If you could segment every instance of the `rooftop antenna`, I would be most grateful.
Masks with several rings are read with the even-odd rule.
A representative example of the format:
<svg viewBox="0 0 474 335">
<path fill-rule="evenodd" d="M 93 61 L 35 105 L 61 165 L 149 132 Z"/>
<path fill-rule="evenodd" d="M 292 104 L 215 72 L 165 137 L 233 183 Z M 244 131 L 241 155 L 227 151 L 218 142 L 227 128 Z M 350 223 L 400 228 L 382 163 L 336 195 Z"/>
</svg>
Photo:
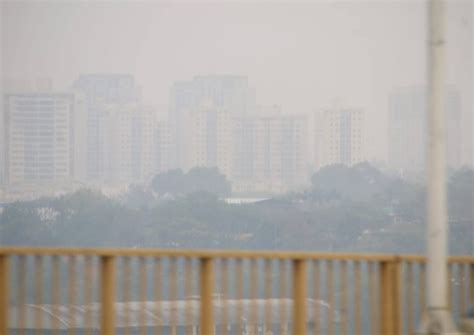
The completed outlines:
<svg viewBox="0 0 474 335">
<path fill-rule="evenodd" d="M 427 202 L 426 206 L 427 214 L 427 274 L 426 279 L 427 295 L 427 303 L 418 334 L 430 335 L 461 334 L 457 330 L 450 313 L 447 296 L 448 283 L 447 262 L 447 223 L 446 190 L 445 134 L 444 123 L 444 102 L 445 92 L 444 88 L 445 70 L 445 29 L 444 0 L 428 0 L 428 66 L 427 70 L 428 88 L 427 102 L 428 110 L 428 145 L 427 170 L 428 174 L 427 183 Z"/>
</svg>

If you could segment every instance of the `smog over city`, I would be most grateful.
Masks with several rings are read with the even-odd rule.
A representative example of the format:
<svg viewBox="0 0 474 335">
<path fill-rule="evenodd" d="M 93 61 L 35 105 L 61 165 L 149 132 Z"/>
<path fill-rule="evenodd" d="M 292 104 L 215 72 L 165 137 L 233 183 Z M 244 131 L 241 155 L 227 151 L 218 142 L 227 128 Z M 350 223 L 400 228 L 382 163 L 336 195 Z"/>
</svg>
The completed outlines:
<svg viewBox="0 0 474 335">
<path fill-rule="evenodd" d="M 341 241 L 341 247 L 349 249 L 371 229 L 369 221 L 392 230 L 397 224 L 412 224 L 422 231 L 424 185 L 426 180 L 427 130 L 427 10 L 425 1 L 346 1 L 273 2 L 137 1 L 110 2 L 94 1 L 2 1 L 1 6 L 2 152 L 2 202 L 5 216 L 16 205 L 37 207 L 35 201 L 60 202 L 44 212 L 37 210 L 30 220 L 53 220 L 57 229 L 69 224 L 54 207 L 68 205 L 74 198 L 118 203 L 124 212 L 131 206 L 155 211 L 174 203 L 210 200 L 206 205 L 228 212 L 221 218 L 190 216 L 218 235 L 223 231 L 210 226 L 212 219 L 247 237 L 255 248 L 308 248 L 316 250 L 335 248 L 338 243 L 321 244 L 306 234 L 307 242 L 291 236 L 262 235 L 263 241 L 249 228 L 275 232 L 277 224 L 251 215 L 270 205 L 271 212 L 284 209 L 273 201 L 281 201 L 306 218 L 301 222 L 321 238 L 318 223 L 330 230 L 340 226 L 335 238 L 343 240 L 344 230 L 357 232 L 350 244 Z M 449 176 L 463 184 L 470 197 L 465 199 L 467 208 L 472 205 L 472 177 L 473 155 L 473 4 L 469 1 L 454 1 L 446 3 L 446 53 L 445 96 L 446 163 Z M 172 244 L 197 243 L 200 247 L 227 246 L 222 238 L 199 231 L 199 238 L 176 237 Z M 159 235 L 145 233 L 146 237 L 119 235 L 120 244 L 160 246 Z M 2 243 L 22 243 L 25 227 L 14 224 L 11 236 L 4 216 L 2 223 Z M 99 243 L 75 235 L 58 240 L 46 234 L 46 244 Z M 142 218 L 131 221 L 160 229 L 159 217 L 139 212 Z M 334 211 L 340 218 L 319 219 L 306 211 Z M 172 214 L 166 221 L 173 234 L 189 233 L 190 227 L 174 227 Z M 299 220 L 284 220 L 276 214 L 284 227 L 295 234 L 302 229 L 290 226 Z M 471 209 L 456 218 L 473 224 Z M 87 224 L 103 224 L 113 229 L 112 223 L 89 218 Z M 404 217 L 401 206 L 413 207 L 409 217 Z M 395 194 L 394 183 L 410 195 Z M 237 219 L 232 211 L 242 212 L 246 219 Z M 193 196 L 202 190 L 209 197 Z M 354 219 L 367 214 L 370 220 Z M 95 236 L 105 244 L 114 242 Z M 138 236 L 144 231 L 130 228 Z M 350 206 L 363 206 L 353 211 Z"/>
<path fill-rule="evenodd" d="M 76 313 L 84 313 L 84 323 L 70 320 L 56 329 L 98 329 L 109 335 L 114 326 L 106 311 L 107 306 L 119 313 L 154 313 L 151 304 L 177 311 L 177 318 L 156 313 L 154 322 L 141 319 L 114 324 L 135 334 L 157 326 L 167 334 L 300 335 L 338 327 L 340 334 L 409 334 L 418 325 L 427 330 L 431 317 L 422 318 L 424 280 L 435 274 L 445 279 L 427 283 L 426 304 L 434 309 L 446 303 L 435 298 L 434 289 L 451 284 L 455 323 L 474 308 L 473 297 L 474 249 L 474 2 L 470 0 L 425 0 L 201 1 L 0 0 L 0 297 L 11 281 L 11 296 L 0 301 L 0 334 L 9 327 L 14 335 L 21 329 L 55 329 L 33 318 L 36 308 L 62 319 L 60 305 L 78 305 Z M 387 322 L 393 314 L 382 307 L 379 325 L 374 301 L 384 301 L 383 290 L 397 289 L 383 281 L 397 274 L 406 278 L 400 309 L 412 304 L 399 332 Z M 268 324 L 272 308 L 293 310 L 292 321 L 278 315 L 278 326 Z M 347 307 L 353 300 L 372 307 L 370 315 Z M 314 313 L 307 317 L 301 303 L 309 310 L 320 307 L 328 313 L 323 322 Z M 307 292 L 299 289 L 306 275 L 313 276 Z M 463 256 L 451 260 L 451 273 L 445 274 L 447 256 Z M 8 325 L 7 308 L 20 316 Z M 105 284 L 114 282 L 116 265 L 118 294 Z M 11 256 L 11 276 L 3 261 Z M 86 319 L 89 309 L 93 319 L 90 328 Z M 199 274 L 199 281 L 192 281 L 189 273 Z M 231 318 L 219 324 L 214 318 L 227 317 Z M 294 282 L 293 291 L 281 288 Z M 96 313 L 96 301 L 105 313 Z M 100 271 L 102 282 L 92 280 Z M 377 285 L 380 297 L 371 294 Z"/>
</svg>

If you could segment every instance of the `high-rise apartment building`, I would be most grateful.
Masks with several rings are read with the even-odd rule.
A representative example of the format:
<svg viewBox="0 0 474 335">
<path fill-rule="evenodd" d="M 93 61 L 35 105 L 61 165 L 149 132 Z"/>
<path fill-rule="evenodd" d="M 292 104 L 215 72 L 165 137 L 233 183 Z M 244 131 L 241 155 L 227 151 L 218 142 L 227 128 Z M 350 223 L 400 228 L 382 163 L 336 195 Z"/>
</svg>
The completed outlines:
<svg viewBox="0 0 474 335">
<path fill-rule="evenodd" d="M 193 118 L 192 113 L 200 111 L 204 108 L 210 107 L 220 110 L 220 113 L 227 113 L 232 116 L 243 116 L 253 109 L 255 102 L 255 93 L 248 85 L 247 77 L 227 75 L 214 75 L 210 76 L 200 76 L 194 77 L 191 81 L 175 83 L 171 90 L 169 118 L 172 140 L 171 160 L 173 168 L 186 168 L 189 157 L 193 154 L 187 144 L 187 136 L 192 130 L 192 124 L 188 120 Z"/>
<path fill-rule="evenodd" d="M 108 168 L 105 160 L 107 156 L 107 145 L 106 138 L 107 120 L 110 115 L 106 110 L 111 105 L 127 105 L 139 103 L 140 97 L 140 89 L 136 84 L 133 76 L 120 74 L 90 74 L 81 76 L 73 83 L 73 89 L 84 94 L 85 100 L 85 109 L 87 117 L 87 159 L 86 172 L 88 180 L 93 181 L 102 181 L 108 178 L 106 174 Z"/>
<path fill-rule="evenodd" d="M 111 183 L 121 183 L 125 184 L 135 181 L 142 181 L 149 177 L 153 174 L 154 138 L 154 114 L 152 110 L 137 104 L 120 104 L 118 105 L 110 105 L 105 108 L 104 122 L 105 122 L 103 131 L 105 154 L 103 158 L 105 167 L 103 181 Z"/>
<path fill-rule="evenodd" d="M 164 172 L 170 169 L 170 159 L 171 139 L 170 130 L 168 122 L 162 121 L 157 121 L 154 126 L 154 133 L 153 138 L 154 144 L 153 151 L 153 172 L 156 174 Z"/>
<path fill-rule="evenodd" d="M 424 88 L 420 87 L 408 87 L 395 90 L 390 96 L 389 103 L 388 144 L 388 163 L 391 168 L 398 170 L 405 170 L 419 171 L 425 168 L 427 142 L 427 123 L 426 92 Z M 448 167 L 460 167 L 462 160 L 462 124 L 460 98 L 459 93 L 453 89 L 449 89 L 446 95 L 445 102 L 446 158 Z"/>
<path fill-rule="evenodd" d="M 46 186 L 52 188 L 65 185 L 84 179 L 85 149 L 83 144 L 85 123 L 83 109 L 84 101 L 79 95 L 69 93 L 46 92 L 48 93 L 11 93 L 4 96 L 4 114 L 5 176 L 7 187 L 11 189 L 33 189 L 37 186 Z"/>
<path fill-rule="evenodd" d="M 366 159 L 365 155 L 364 140 L 364 112 L 360 109 L 335 107 L 316 112 L 314 119 L 314 161 L 316 168 L 320 168 L 324 166 L 336 164 L 342 164 L 350 166 L 362 162 Z"/>
<path fill-rule="evenodd" d="M 233 130 L 233 161 L 231 178 L 236 192 L 283 192 L 296 187 L 304 185 L 308 178 L 307 163 L 308 150 L 307 131 L 307 117 L 303 115 L 282 115 L 278 107 L 272 107 L 273 112 L 268 111 L 254 116 L 249 116 L 235 119 Z"/>
<path fill-rule="evenodd" d="M 227 176 L 231 176 L 232 140 L 232 121 L 231 114 L 225 110 L 208 105 L 196 109 L 189 113 L 186 119 L 186 126 L 189 131 L 187 134 L 186 151 L 188 154 L 184 162 L 184 167 L 187 171 L 193 167 L 217 167 L 221 172 Z"/>
</svg>

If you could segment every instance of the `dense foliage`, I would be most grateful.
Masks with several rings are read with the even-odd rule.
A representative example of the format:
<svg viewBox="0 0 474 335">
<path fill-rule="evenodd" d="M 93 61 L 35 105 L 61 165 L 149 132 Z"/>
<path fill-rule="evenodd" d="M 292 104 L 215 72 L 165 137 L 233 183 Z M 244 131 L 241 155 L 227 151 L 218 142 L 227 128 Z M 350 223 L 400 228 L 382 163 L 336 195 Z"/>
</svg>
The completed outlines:
<svg viewBox="0 0 474 335">
<path fill-rule="evenodd" d="M 231 192 L 231 183 L 226 179 L 225 175 L 221 174 L 217 168 L 195 167 L 185 174 L 179 169 L 166 172 L 155 176 L 152 182 L 152 188 L 158 193 L 163 195 L 167 194 L 175 196 L 178 195 L 186 195 L 194 192 L 205 191 L 216 194 L 222 197 L 230 196 Z"/>
<path fill-rule="evenodd" d="M 0 243 L 5 245 L 98 246 L 266 249 L 297 249 L 325 251 L 423 252 L 424 245 L 425 214 L 424 210 L 425 192 L 424 186 L 386 175 L 366 163 L 351 168 L 343 166 L 325 167 L 313 176 L 311 188 L 302 193 L 292 194 L 252 204 L 231 205 L 220 199 L 228 193 L 227 181 L 221 184 L 215 181 L 222 178 L 218 171 L 195 170 L 185 174 L 175 171 L 156 176 L 150 188 L 134 186 L 122 199 L 110 199 L 95 191 L 84 190 L 56 198 L 44 198 L 33 201 L 11 203 L 5 206 L 0 216 Z M 451 253 L 474 254 L 474 171 L 465 169 L 453 173 L 449 179 L 449 210 L 451 237 Z"/>
</svg>

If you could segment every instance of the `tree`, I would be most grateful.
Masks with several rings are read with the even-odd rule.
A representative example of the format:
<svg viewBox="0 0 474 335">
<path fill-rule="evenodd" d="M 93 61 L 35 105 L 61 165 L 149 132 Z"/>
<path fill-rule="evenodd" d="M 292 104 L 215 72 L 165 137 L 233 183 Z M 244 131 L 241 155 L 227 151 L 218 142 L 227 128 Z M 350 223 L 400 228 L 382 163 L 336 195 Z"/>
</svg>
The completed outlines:
<svg viewBox="0 0 474 335">
<path fill-rule="evenodd" d="M 195 167 L 188 172 L 186 176 L 186 180 L 188 184 L 188 193 L 192 193 L 202 191 L 206 192 L 213 193 L 221 197 L 226 197 L 231 195 L 231 186 L 225 175 L 221 174 L 217 168 Z"/>
<path fill-rule="evenodd" d="M 152 187 L 157 193 L 162 195 L 167 194 L 177 195 L 185 193 L 186 181 L 185 176 L 180 168 L 175 170 L 171 170 L 157 175 L 153 178 L 152 183 Z"/>
<path fill-rule="evenodd" d="M 325 192 L 329 194 L 333 191 L 345 198 L 353 200 L 364 201 L 370 200 L 374 195 L 382 191 L 390 180 L 390 178 L 382 174 L 379 170 L 367 163 L 361 163 L 351 167 L 340 164 L 333 165 L 324 167 L 314 174 L 311 179 L 313 192 Z"/>
<path fill-rule="evenodd" d="M 180 170 L 172 170 L 155 176 L 152 182 L 153 189 L 159 194 L 170 194 L 174 196 L 185 195 L 196 192 L 207 192 L 215 194 L 221 197 L 228 197 L 231 193 L 231 187 L 230 182 L 226 179 L 225 175 L 221 174 L 217 168 L 195 167 L 190 170 L 186 175 Z"/>
<path fill-rule="evenodd" d="M 338 166 L 325 169 L 315 177 L 315 190 L 251 204 L 230 205 L 219 198 L 231 190 L 226 178 L 215 169 L 194 169 L 187 174 L 177 171 L 158 176 L 155 180 L 162 189 L 180 189 L 181 196 L 170 199 L 154 199 L 153 194 L 147 188 L 131 187 L 130 194 L 118 199 L 111 199 L 99 192 L 84 190 L 62 196 L 7 204 L 0 214 L 0 244 L 11 245 L 25 245 L 95 247 L 101 246 L 258 249 L 289 249 L 331 251 L 419 252 L 423 246 L 424 237 L 425 191 L 424 185 L 414 184 L 404 180 L 381 176 L 369 167 L 364 165 L 350 168 Z M 474 173 L 471 169 L 454 173 L 449 181 L 450 227 L 450 253 L 468 254 L 473 252 L 473 208 Z M 364 187 L 370 190 L 359 190 L 364 196 L 359 196 L 354 187 Z M 170 183 L 165 177 L 175 178 L 176 184 Z M 213 192 L 199 190 L 205 188 Z"/>
<path fill-rule="evenodd" d="M 131 208 L 136 209 L 144 209 L 149 207 L 153 205 L 155 201 L 155 198 L 152 190 L 150 186 L 145 186 L 137 184 L 130 184 L 128 190 L 122 197 L 122 203 Z"/>
</svg>

